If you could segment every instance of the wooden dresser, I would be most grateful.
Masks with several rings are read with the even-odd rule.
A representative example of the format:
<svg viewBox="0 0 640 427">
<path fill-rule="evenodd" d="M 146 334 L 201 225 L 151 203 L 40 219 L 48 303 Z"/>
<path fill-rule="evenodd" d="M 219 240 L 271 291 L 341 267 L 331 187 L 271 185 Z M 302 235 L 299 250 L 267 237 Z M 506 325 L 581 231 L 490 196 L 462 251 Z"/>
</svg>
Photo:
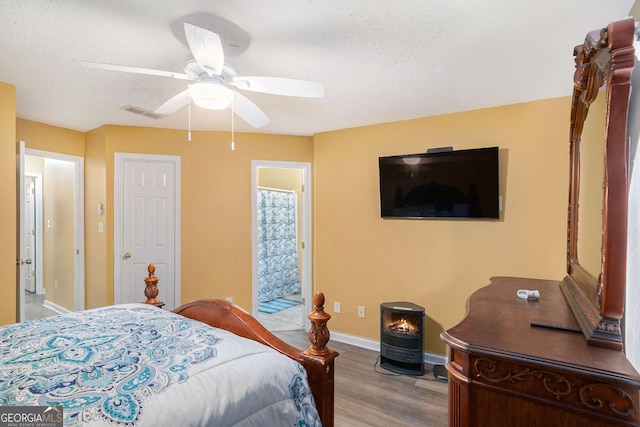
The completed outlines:
<svg viewBox="0 0 640 427">
<path fill-rule="evenodd" d="M 640 377 L 621 351 L 588 345 L 559 287 L 559 281 L 502 277 L 495 277 L 489 285 L 475 292 L 468 301 L 467 314 L 462 322 L 442 334 L 442 339 L 449 345 L 449 426 L 510 427 L 538 426 L 543 427 L 640 426 L 639 401 Z M 517 298 L 518 289 L 540 290 L 540 298 L 536 301 Z M 532 326 L 532 321 L 575 329 L 571 331 Z"/>
</svg>

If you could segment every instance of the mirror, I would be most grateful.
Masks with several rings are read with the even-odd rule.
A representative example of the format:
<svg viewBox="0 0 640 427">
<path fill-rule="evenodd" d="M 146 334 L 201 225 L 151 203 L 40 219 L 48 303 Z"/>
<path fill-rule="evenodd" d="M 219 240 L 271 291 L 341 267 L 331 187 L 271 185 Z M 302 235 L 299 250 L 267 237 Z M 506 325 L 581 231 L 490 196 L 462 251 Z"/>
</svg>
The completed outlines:
<svg viewBox="0 0 640 427">
<path fill-rule="evenodd" d="M 590 345 L 622 350 L 623 346 L 620 322 L 623 313 L 626 279 L 628 164 L 627 117 L 630 91 L 630 78 L 634 63 L 633 43 L 635 24 L 632 18 L 610 23 L 606 28 L 588 33 L 585 42 L 574 49 L 576 66 L 571 114 L 570 141 L 570 176 L 567 259 L 567 274 L 560 286 L 570 307 Z M 586 123 L 587 114 L 603 85 L 607 88 L 600 93 L 604 98 L 604 126 L 602 148 L 595 147 L 593 152 L 603 152 L 603 161 L 599 172 L 587 169 L 599 162 L 586 147 L 596 141 L 587 142 L 587 133 L 594 134 Z M 595 257 L 586 253 L 583 262 L 580 250 L 586 247 L 597 248 Z M 584 163 L 580 160 L 583 130 L 585 135 Z M 590 190 L 595 185 L 601 188 L 600 192 Z M 587 193 L 592 196 L 581 198 L 580 193 Z M 595 231 L 593 222 L 602 224 Z M 581 210 L 580 201 L 587 205 Z M 589 238 L 596 243 L 588 243 Z"/>
<path fill-rule="evenodd" d="M 580 173 L 580 187 L 578 205 L 578 219 L 579 223 L 577 241 L 577 249 L 580 265 L 593 276 L 598 278 L 601 272 L 602 264 L 602 232 L 603 222 L 602 209 L 604 197 L 603 183 L 604 179 L 604 161 L 605 155 L 604 144 L 606 85 L 602 86 L 595 101 L 589 106 L 589 113 L 586 119 L 580 141 L 579 169 Z"/>
</svg>

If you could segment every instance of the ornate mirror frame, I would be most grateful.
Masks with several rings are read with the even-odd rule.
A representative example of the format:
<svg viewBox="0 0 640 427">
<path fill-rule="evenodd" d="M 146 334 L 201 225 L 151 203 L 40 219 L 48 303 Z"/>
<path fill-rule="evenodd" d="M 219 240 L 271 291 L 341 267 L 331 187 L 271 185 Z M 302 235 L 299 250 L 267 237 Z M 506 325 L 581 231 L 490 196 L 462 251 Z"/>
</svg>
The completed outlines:
<svg viewBox="0 0 640 427">
<path fill-rule="evenodd" d="M 574 53 L 576 66 L 571 114 L 570 143 L 570 178 L 568 224 L 567 273 L 560 286 L 570 307 L 590 345 L 622 350 L 623 346 L 620 320 L 623 316 L 626 280 L 628 186 L 628 154 L 627 115 L 629 103 L 631 74 L 634 64 L 634 51 L 633 44 L 635 23 L 632 17 L 624 20 L 611 23 L 606 28 L 588 34 L 583 45 L 576 46 Z M 580 264 L 578 250 L 578 211 L 580 187 L 580 144 L 583 127 L 589 107 L 596 97 L 601 86 L 606 83 L 606 113 L 604 137 L 604 196 L 602 212 L 602 258 L 600 275 L 597 279 Z"/>
</svg>

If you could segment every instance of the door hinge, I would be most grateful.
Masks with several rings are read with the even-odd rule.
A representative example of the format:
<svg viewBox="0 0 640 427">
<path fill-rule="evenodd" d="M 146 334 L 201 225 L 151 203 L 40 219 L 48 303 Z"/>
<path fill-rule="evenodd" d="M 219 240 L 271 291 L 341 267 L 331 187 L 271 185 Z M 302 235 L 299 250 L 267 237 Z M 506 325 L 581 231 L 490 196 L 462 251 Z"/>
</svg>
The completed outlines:
<svg viewBox="0 0 640 427">
<path fill-rule="evenodd" d="M 303 242 L 305 241 L 301 242 L 301 248 L 304 249 L 305 249 L 305 242 Z"/>
<path fill-rule="evenodd" d="M 304 297 L 302 297 L 301 300 L 301 305 L 304 306 L 306 301 Z"/>
</svg>

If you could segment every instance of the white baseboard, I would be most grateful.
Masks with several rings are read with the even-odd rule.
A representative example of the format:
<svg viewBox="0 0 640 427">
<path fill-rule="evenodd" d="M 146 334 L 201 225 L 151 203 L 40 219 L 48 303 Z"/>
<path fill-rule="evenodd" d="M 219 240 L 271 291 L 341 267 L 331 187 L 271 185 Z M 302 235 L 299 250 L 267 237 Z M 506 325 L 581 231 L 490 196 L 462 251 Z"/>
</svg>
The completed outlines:
<svg viewBox="0 0 640 427">
<path fill-rule="evenodd" d="M 47 308 L 54 311 L 59 314 L 63 314 L 70 313 L 71 311 L 65 308 L 45 299 L 42 305 Z"/>
<path fill-rule="evenodd" d="M 380 342 L 378 341 L 364 338 L 334 331 L 330 331 L 330 338 L 331 340 L 344 343 L 378 352 L 380 351 Z M 435 365 L 445 365 L 447 361 L 447 357 L 445 356 L 428 352 L 424 352 L 423 357 L 424 364 Z"/>
</svg>

